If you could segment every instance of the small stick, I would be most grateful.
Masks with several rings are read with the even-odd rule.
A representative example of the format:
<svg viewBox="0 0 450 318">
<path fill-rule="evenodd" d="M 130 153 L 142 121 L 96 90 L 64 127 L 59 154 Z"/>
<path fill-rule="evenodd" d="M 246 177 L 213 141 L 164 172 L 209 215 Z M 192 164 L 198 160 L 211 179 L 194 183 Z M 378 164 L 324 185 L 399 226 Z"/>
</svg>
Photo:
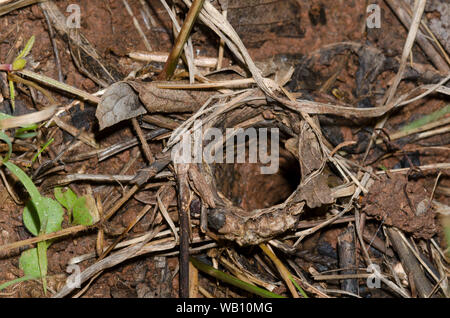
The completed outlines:
<svg viewBox="0 0 450 318">
<path fill-rule="evenodd" d="M 89 93 L 69 85 L 62 83 L 51 78 L 40 74 L 35 73 L 31 71 L 24 69 L 25 70 L 17 71 L 18 75 L 19 74 L 37 81 L 48 86 L 64 91 L 79 97 L 94 104 L 98 104 L 100 102 L 100 98 Z"/>
<path fill-rule="evenodd" d="M 46 10 L 44 10 L 41 6 L 41 9 L 43 13 L 49 29 L 49 35 L 52 45 L 55 57 L 55 63 L 57 68 L 58 74 L 58 78 L 60 82 L 64 82 L 64 78 L 62 72 L 58 49 L 56 44 L 54 31 L 51 24 L 50 19 Z"/>
<path fill-rule="evenodd" d="M 95 141 L 94 137 L 85 131 L 84 130 L 80 130 L 73 126 L 65 122 L 58 117 L 54 117 L 53 120 L 57 126 L 68 133 L 76 138 L 78 138 L 84 143 L 94 148 L 98 148 L 99 147 Z"/>
<path fill-rule="evenodd" d="M 177 166 L 177 177 L 178 199 L 179 226 L 180 244 L 180 253 L 179 262 L 180 266 L 179 293 L 180 298 L 185 298 L 189 297 L 189 239 L 190 227 L 188 214 L 189 212 L 189 196 L 188 173 L 189 165 L 183 164 Z"/>
<path fill-rule="evenodd" d="M 189 263 L 189 268 L 191 280 L 192 283 L 190 287 L 189 294 L 189 298 L 198 298 L 199 285 L 198 278 L 198 270 L 191 264 L 193 263 Z"/>
<path fill-rule="evenodd" d="M 138 61 L 150 63 L 151 62 L 166 63 L 169 55 L 169 53 L 163 52 L 150 52 L 135 51 L 127 54 L 130 58 Z M 212 68 L 216 66 L 218 62 L 217 58 L 213 57 L 201 56 L 197 56 L 194 60 L 194 65 L 197 66 L 207 68 Z"/>
<path fill-rule="evenodd" d="M 422 171 L 429 170 L 445 170 L 450 169 L 450 163 L 438 163 L 434 164 L 432 164 L 420 166 L 415 167 Z M 407 173 L 411 169 L 409 168 L 401 168 L 399 169 L 394 169 L 379 171 L 376 172 L 377 175 L 391 173 Z"/>
<path fill-rule="evenodd" d="M 221 70 L 223 61 L 224 54 L 225 42 L 223 39 L 220 39 L 219 49 L 217 63 L 216 70 Z M 222 12 L 224 19 L 227 19 L 228 9 L 228 0 L 224 0 L 226 1 L 219 1 L 223 11 Z"/>
<path fill-rule="evenodd" d="M 354 234 L 355 230 L 353 224 L 350 224 L 346 230 L 342 234 L 338 236 L 338 244 L 339 264 L 340 268 L 354 268 L 356 265 L 356 257 L 355 238 Z M 341 288 L 346 291 L 354 294 L 358 294 L 358 281 L 355 279 L 346 279 L 341 282 Z M 343 270 L 342 273 L 344 275 L 351 274 L 355 274 L 354 270 Z M 359 224 L 356 225 L 359 226 Z"/>
<path fill-rule="evenodd" d="M 268 246 L 264 244 L 260 244 L 259 246 L 263 251 L 272 261 L 275 265 L 280 274 L 285 282 L 289 290 L 294 298 L 299 298 L 299 296 L 291 280 L 292 275 L 290 274 L 288 270 L 273 252 Z"/>
<path fill-rule="evenodd" d="M 4 252 L 7 251 L 24 246 L 27 246 L 36 243 L 64 236 L 90 229 L 91 227 L 79 225 L 48 234 L 42 235 L 25 240 L 20 241 L 7 244 L 0 246 L 0 252 Z"/>
<path fill-rule="evenodd" d="M 133 118 L 132 119 L 132 123 L 135 130 L 138 136 L 143 148 L 145 156 L 149 164 L 152 164 L 154 161 L 155 160 L 152 154 L 146 139 L 139 124 L 137 119 L 135 117 Z"/>
<path fill-rule="evenodd" d="M 205 0 L 194 0 L 189 10 L 184 23 L 183 24 L 174 46 L 168 58 L 163 70 L 159 75 L 159 79 L 164 80 L 169 80 L 173 74 L 179 59 L 182 51 L 191 31 L 195 21 L 202 8 L 203 4 Z"/>
<path fill-rule="evenodd" d="M 415 284 L 415 286 L 420 297 L 426 297 L 431 294 L 432 289 L 433 291 L 433 286 L 430 282 L 426 277 L 419 263 L 414 255 L 410 251 L 402 239 L 401 236 L 396 229 L 391 228 L 387 228 L 387 233 L 391 243 L 392 243 L 394 249 L 398 254 L 402 264 L 406 271 L 408 275 L 411 274 Z"/>
</svg>

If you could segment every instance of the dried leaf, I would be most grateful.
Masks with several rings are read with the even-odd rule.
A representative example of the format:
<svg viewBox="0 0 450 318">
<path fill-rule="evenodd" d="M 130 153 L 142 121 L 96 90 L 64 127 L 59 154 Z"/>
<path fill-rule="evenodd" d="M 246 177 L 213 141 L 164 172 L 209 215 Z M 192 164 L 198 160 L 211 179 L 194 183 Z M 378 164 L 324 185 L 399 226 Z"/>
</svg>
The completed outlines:
<svg viewBox="0 0 450 318">
<path fill-rule="evenodd" d="M 101 99 L 96 112 L 96 116 L 99 121 L 100 130 L 113 125 L 124 120 L 130 119 L 146 113 L 145 109 L 140 101 L 138 96 L 132 88 L 126 82 L 118 82 L 109 87 Z"/>
<path fill-rule="evenodd" d="M 297 197 L 298 201 L 305 201 L 309 208 L 316 208 L 326 204 L 334 203 L 334 199 L 332 195 L 332 192 L 327 183 L 327 179 L 325 175 L 320 174 L 309 182 L 300 188 L 300 189 L 297 193 Z"/>
<path fill-rule="evenodd" d="M 127 83 L 135 89 L 135 91 L 139 93 L 139 97 L 142 102 L 150 113 L 161 112 L 161 113 L 184 112 L 192 112 L 198 110 L 208 99 L 214 92 L 205 91 L 201 91 L 170 89 L 163 89 L 158 87 L 159 82 L 143 82 L 131 81 Z"/>
<path fill-rule="evenodd" d="M 201 198 L 211 209 L 216 207 L 214 199 L 214 195 L 204 176 L 203 176 L 195 165 L 191 165 L 188 171 L 190 182 L 192 187 Z"/>
</svg>

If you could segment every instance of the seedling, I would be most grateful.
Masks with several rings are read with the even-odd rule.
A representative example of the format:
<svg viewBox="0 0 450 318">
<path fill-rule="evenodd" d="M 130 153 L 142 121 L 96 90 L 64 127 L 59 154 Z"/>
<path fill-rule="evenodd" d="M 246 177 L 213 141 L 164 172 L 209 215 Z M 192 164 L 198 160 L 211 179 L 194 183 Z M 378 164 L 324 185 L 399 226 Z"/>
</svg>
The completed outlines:
<svg viewBox="0 0 450 318">
<path fill-rule="evenodd" d="M 60 204 L 66 208 L 69 214 L 70 218 L 72 224 L 89 226 L 96 222 L 98 219 L 95 213 L 95 207 L 93 208 L 92 204 L 89 204 L 91 200 L 89 196 L 82 196 L 78 197 L 70 188 L 64 193 L 61 188 L 55 188 L 54 193 L 55 198 Z"/>
<path fill-rule="evenodd" d="M 52 138 L 44 144 L 41 149 L 37 152 L 35 156 L 33 157 L 32 162 L 35 162 L 36 160 L 43 151 L 45 151 L 45 150 L 54 140 L 54 138 Z"/>
<path fill-rule="evenodd" d="M 28 192 L 31 199 L 26 205 L 23 212 L 23 222 L 28 231 L 35 236 L 52 233 L 61 230 L 64 213 L 62 205 L 74 213 L 74 223 L 87 225 L 91 225 L 95 219 L 89 214 L 89 209 L 86 205 L 86 198 L 82 197 L 78 198 L 71 190 L 63 194 L 60 189 L 55 189 L 55 196 L 57 200 L 52 199 L 41 195 L 31 179 L 24 171 L 9 161 L 12 151 L 12 143 L 8 136 L 0 129 L 0 140 L 4 141 L 8 146 L 8 155 L 4 158 L 0 157 L 0 165 L 4 165 L 8 170 L 18 178 Z M 42 279 L 43 288 L 45 293 L 47 289 L 46 277 L 47 273 L 47 249 L 51 245 L 52 240 L 37 242 L 37 247 L 24 251 L 19 260 L 19 266 L 24 272 L 24 276 L 0 285 L 0 290 L 19 282 L 32 279 Z M 51 139 L 41 150 L 38 154 L 42 152 L 52 141 Z"/>
<path fill-rule="evenodd" d="M 15 91 L 14 87 L 13 78 L 11 75 L 12 72 L 17 71 L 24 69 L 27 63 L 25 58 L 30 52 L 33 46 L 35 39 L 33 35 L 28 41 L 24 48 L 15 59 L 12 64 L 0 64 L 0 71 L 8 71 L 8 76 L 10 92 L 11 105 L 13 110 L 15 109 Z"/>
</svg>

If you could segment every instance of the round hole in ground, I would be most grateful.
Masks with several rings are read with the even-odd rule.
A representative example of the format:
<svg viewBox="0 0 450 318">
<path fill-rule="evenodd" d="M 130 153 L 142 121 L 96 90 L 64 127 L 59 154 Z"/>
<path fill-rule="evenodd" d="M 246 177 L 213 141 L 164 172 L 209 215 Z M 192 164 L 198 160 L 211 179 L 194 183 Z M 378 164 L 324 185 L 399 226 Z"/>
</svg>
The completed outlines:
<svg viewBox="0 0 450 318">
<path fill-rule="evenodd" d="M 246 145 L 246 158 L 245 163 L 216 163 L 214 166 L 214 176 L 218 190 L 223 194 L 236 206 L 248 211 L 270 207 L 284 202 L 296 189 L 300 182 L 301 174 L 298 160 L 288 151 L 281 146 L 285 143 L 280 140 L 279 159 L 278 171 L 272 174 L 262 174 L 261 167 L 266 166 L 259 161 L 256 163 L 249 163 L 248 156 L 248 142 Z"/>
</svg>

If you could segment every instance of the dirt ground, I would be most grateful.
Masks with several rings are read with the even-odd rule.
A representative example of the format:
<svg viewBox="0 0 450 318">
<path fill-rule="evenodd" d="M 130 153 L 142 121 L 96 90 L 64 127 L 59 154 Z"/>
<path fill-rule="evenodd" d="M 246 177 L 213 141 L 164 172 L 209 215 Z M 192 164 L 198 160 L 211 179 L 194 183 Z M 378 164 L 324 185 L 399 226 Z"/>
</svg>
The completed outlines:
<svg viewBox="0 0 450 318">
<path fill-rule="evenodd" d="M 265 5 L 252 7 L 257 1 L 249 1 L 249 8 L 239 5 L 239 1 L 229 1 L 229 18 L 255 61 L 266 63 L 279 59 L 296 67 L 315 51 L 339 42 L 354 42 L 374 47 L 387 57 L 400 58 L 408 32 L 384 1 L 374 1 L 381 6 L 382 29 L 365 29 L 367 1 L 351 0 L 292 1 L 258 1 Z M 81 31 L 104 60 L 115 66 L 123 78 L 144 65 L 127 57 L 130 52 L 147 50 L 122 2 L 117 0 L 86 1 L 55 1 L 61 12 L 68 16 L 67 7 L 75 2 L 81 9 Z M 381 100 L 399 67 L 387 69 L 379 74 L 368 92 L 359 92 L 357 77 L 361 61 L 356 54 L 341 53 L 323 63 L 311 62 L 310 78 L 296 72 L 288 86 L 291 90 L 320 102 L 344 102 L 361 107 L 372 107 Z M 163 297 L 179 297 L 179 264 L 177 255 L 162 256 L 157 253 L 136 257 L 105 271 L 93 281 L 82 296 L 90 298 Z M 269 177 L 257 174 L 258 166 L 244 164 L 226 168 L 217 179 L 224 179 L 221 191 L 237 205 L 247 210 L 269 207 L 284 201 L 295 189 L 299 181 L 299 171 L 293 171 L 292 156 L 282 158 L 281 173 Z M 446 247 L 442 228 L 435 214 L 418 219 L 413 216 L 405 198 L 398 202 L 398 193 L 383 193 L 387 183 L 377 184 L 377 193 L 364 198 L 362 211 L 367 214 L 366 233 L 384 240 L 380 224 L 394 225 L 413 236 L 419 249 L 428 255 L 429 239 L 434 238 L 444 251 Z M 55 79 L 59 77 L 47 23 L 40 6 L 35 4 L 0 16 L 0 63 L 4 63 L 33 34 L 36 38 L 32 51 L 33 71 Z M 393 141 L 389 149 L 383 143 L 371 151 L 366 161 L 377 171 L 409 167 L 410 160 L 416 167 L 448 162 L 450 136 L 448 132 L 418 140 L 408 137 Z M 307 277 L 313 271 L 331 273 L 338 268 L 338 237 L 347 227 L 346 222 L 328 226 L 303 240 L 290 258 Z M 64 284 L 68 275 L 67 266 L 74 257 L 95 252 L 97 233 L 94 229 L 55 240 L 48 252 L 48 286 L 51 293 L 58 291 Z M 160 1 L 152 0 L 147 1 L 154 24 L 144 19 L 142 1 L 127 0 L 154 51 L 170 52 L 173 41 L 172 23 Z M 138 145 L 100 162 L 95 158 L 64 164 L 64 173 L 116 175 L 136 157 L 126 174 L 133 175 L 146 165 Z M 367 120 L 363 126 L 333 118 L 321 120 L 323 132 L 334 147 L 343 141 L 357 141 L 357 145 L 345 147 L 347 158 L 360 163 L 375 120 Z M 79 129 L 84 128 L 95 135 L 96 142 L 102 148 L 135 136 L 132 126 L 124 122 L 99 132 L 94 106 L 87 104 L 72 108 L 64 120 Z M 4 184 L 0 181 L 0 246 L 34 237 L 24 227 L 22 219 L 23 206 L 14 202 Z M 383 130 L 391 134 L 409 123 L 448 105 L 449 98 L 442 95 L 433 95 L 412 103 L 391 114 Z M 438 171 L 426 171 L 406 182 L 413 206 L 419 196 L 433 196 L 436 201 L 450 206 L 448 191 L 450 186 L 449 169 L 441 171 L 438 190 L 433 191 Z M 156 189 L 147 189 L 128 201 L 106 225 L 106 241 L 112 243 L 116 236 L 134 220 L 147 201 L 155 201 Z M 54 39 L 58 49 L 62 73 L 65 83 L 92 93 L 103 88 L 81 73 L 74 62 L 66 39 L 56 34 Z M 219 39 L 202 25 L 193 28 L 192 40 L 196 55 L 214 57 L 218 55 Z M 0 283 L 21 277 L 23 273 L 19 267 L 19 257 L 27 246 L 0 253 Z M 107 201 L 123 193 L 123 185 L 77 182 L 71 184 L 71 189 L 80 196 L 92 190 Z M 41 145 L 51 130 L 55 140 L 30 171 L 49 158 L 54 158 L 73 137 L 62 130 L 49 128 L 35 142 Z M 216 297 L 251 297 L 248 293 L 221 283 L 206 275 L 200 274 L 199 285 Z M 0 297 L 44 297 L 41 281 L 26 281 L 0 291 Z M 241 262 L 270 281 L 274 280 L 254 257 L 259 251 L 254 247 L 243 248 L 231 245 L 232 252 Z M 14 116 L 36 111 L 36 104 L 25 86 L 18 84 Z M 133 227 L 126 239 L 134 238 L 146 231 L 151 221 L 148 213 Z M 372 290 L 362 287 L 359 292 L 362 297 L 397 297 L 388 289 Z M 301 222 L 322 220 L 330 215 L 328 211 L 318 209 L 309 211 L 302 217 Z M 427 82 L 419 77 L 401 82 L 398 91 L 399 95 Z M 414 62 L 432 68 L 428 59 L 419 46 L 413 45 L 412 54 Z M 338 74 L 333 86 L 325 92 L 319 92 L 320 87 L 338 70 Z M 74 156 L 93 150 L 87 144 L 81 144 L 68 156 Z M 69 96 L 51 93 L 61 105 L 67 105 L 74 100 Z M 384 254 L 371 246 L 368 253 L 382 264 Z M 0 112 L 11 112 L 6 94 L 0 105 Z M 390 213 L 393 203 L 403 205 L 404 210 L 397 215 Z M 79 263 L 82 271 L 96 262 L 95 257 Z M 224 68 L 234 64 L 232 54 L 226 50 Z M 159 141 L 149 144 L 153 153 L 159 153 L 163 147 Z M 281 283 L 273 292 L 290 295 L 285 286 Z M 441 19 L 437 11 L 425 13 L 429 19 Z M 327 290 L 340 288 L 338 281 L 329 281 Z M 175 199 L 168 212 L 177 219 Z M 402 178 L 396 186 L 401 194 L 404 186 Z M 63 229 L 70 226 L 67 214 L 63 223 Z M 285 239 L 284 244 L 293 243 L 296 239 Z M 41 94 L 37 94 L 37 101 L 46 100 Z M 51 196 L 54 190 L 41 188 Z M 177 252 L 177 248 L 163 252 Z M 200 257 L 207 257 L 204 250 Z M 356 265 L 362 265 L 359 257 Z M 364 94 L 371 96 L 364 100 Z"/>
</svg>

